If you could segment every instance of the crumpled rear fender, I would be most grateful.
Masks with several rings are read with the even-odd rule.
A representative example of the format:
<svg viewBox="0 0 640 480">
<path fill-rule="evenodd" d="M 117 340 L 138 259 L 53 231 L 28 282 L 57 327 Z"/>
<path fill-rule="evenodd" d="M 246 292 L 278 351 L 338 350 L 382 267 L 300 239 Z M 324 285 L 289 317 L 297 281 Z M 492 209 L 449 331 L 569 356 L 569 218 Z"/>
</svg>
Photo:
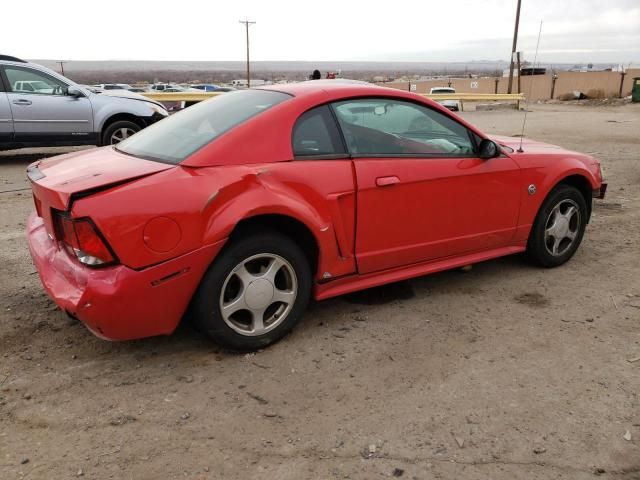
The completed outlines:
<svg viewBox="0 0 640 480">
<path fill-rule="evenodd" d="M 280 215 L 289 217 L 301 223 L 309 230 L 316 242 L 319 251 L 317 280 L 328 279 L 356 272 L 355 259 L 349 239 L 343 241 L 342 248 L 338 241 L 343 235 L 342 229 L 354 228 L 351 224 L 342 225 L 340 208 L 349 209 L 355 208 L 355 200 L 353 191 L 335 193 L 326 198 L 313 191 L 309 191 L 304 185 L 283 182 L 269 170 L 276 169 L 281 165 L 273 165 L 264 168 L 248 169 L 233 182 L 229 183 L 216 192 L 205 207 L 206 215 L 206 224 L 204 228 L 204 244 L 214 243 L 230 236 L 236 226 L 243 220 L 262 215 Z M 345 197 L 351 197 L 352 202 L 344 201 Z"/>
</svg>

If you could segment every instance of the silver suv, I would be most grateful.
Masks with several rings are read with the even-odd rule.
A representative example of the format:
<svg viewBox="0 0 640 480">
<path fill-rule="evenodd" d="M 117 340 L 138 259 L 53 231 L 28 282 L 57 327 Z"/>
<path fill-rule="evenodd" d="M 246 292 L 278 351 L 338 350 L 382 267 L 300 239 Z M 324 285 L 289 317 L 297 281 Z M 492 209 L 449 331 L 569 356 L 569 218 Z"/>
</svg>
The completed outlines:
<svg viewBox="0 0 640 480">
<path fill-rule="evenodd" d="M 13 57 L 0 55 L 0 150 L 33 146 L 88 145 L 102 145 L 115 144 L 151 124 L 168 116 L 168 112 L 163 105 L 131 92 L 113 92 L 96 93 L 44 67 Z"/>
</svg>

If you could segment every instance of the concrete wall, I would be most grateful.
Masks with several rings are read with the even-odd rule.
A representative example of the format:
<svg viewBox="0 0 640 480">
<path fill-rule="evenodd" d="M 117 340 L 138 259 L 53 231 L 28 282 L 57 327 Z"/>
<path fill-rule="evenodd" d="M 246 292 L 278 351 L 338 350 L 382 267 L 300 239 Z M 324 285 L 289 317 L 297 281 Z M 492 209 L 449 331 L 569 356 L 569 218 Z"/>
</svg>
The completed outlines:
<svg viewBox="0 0 640 480">
<path fill-rule="evenodd" d="M 557 78 L 554 91 L 554 98 L 578 90 L 586 94 L 589 90 L 602 89 L 606 97 L 617 97 L 622 76 L 619 72 L 557 72 Z M 478 78 L 476 79 L 450 79 L 451 86 L 447 80 L 431 80 L 410 82 L 416 86 L 416 93 L 428 93 L 432 87 L 450 86 L 455 88 L 457 93 L 496 93 L 496 78 Z M 524 76 L 520 78 L 520 90 L 532 101 L 550 99 L 553 79 L 551 74 L 546 75 Z M 622 95 L 627 96 L 631 94 L 632 82 L 633 77 L 640 77 L 640 69 L 629 69 L 624 78 Z M 508 87 L 508 78 L 499 77 L 497 88 L 497 93 L 507 93 Z M 409 82 L 389 82 L 382 85 L 409 91 Z M 517 77 L 514 78 L 513 93 L 517 92 Z"/>
</svg>

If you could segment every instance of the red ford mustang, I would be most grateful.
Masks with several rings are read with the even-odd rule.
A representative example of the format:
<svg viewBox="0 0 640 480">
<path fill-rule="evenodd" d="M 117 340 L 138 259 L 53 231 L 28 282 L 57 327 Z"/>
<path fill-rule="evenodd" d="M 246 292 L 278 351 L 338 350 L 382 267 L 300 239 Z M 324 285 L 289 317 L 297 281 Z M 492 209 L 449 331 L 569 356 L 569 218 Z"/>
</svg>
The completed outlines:
<svg viewBox="0 0 640 480">
<path fill-rule="evenodd" d="M 146 129 L 118 145 L 60 156 L 34 163 L 28 167 L 36 209 L 27 222 L 30 252 L 46 290 L 63 310 L 84 322 L 95 334 L 107 339 L 122 340 L 172 333 L 188 310 L 199 328 L 222 345 L 237 349 L 257 349 L 282 338 L 300 319 L 311 296 L 320 299 L 524 251 L 541 266 L 552 267 L 565 263 L 578 249 L 591 213 L 592 198 L 605 196 L 599 161 L 589 156 L 526 139 L 518 151 L 519 138 L 491 138 L 437 104 L 415 94 L 373 86 L 317 81 L 235 92 L 193 106 Z"/>
</svg>

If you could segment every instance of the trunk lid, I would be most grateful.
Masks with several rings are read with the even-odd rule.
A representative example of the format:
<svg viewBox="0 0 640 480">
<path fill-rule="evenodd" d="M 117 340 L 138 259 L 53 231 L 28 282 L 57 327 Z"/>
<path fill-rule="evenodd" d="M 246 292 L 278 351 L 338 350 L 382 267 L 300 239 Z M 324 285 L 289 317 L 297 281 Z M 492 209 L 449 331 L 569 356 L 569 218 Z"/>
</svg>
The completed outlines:
<svg viewBox="0 0 640 480">
<path fill-rule="evenodd" d="M 53 236 L 54 230 L 51 213 L 52 209 L 63 211 L 68 210 L 73 196 L 85 195 L 95 191 L 99 191 L 175 167 L 176 166 L 130 156 L 118 152 L 112 147 L 104 147 L 85 151 L 75 152 L 39 161 L 32 164 L 27 168 L 27 174 L 31 184 L 38 215 L 43 218 L 48 233 Z"/>
</svg>

